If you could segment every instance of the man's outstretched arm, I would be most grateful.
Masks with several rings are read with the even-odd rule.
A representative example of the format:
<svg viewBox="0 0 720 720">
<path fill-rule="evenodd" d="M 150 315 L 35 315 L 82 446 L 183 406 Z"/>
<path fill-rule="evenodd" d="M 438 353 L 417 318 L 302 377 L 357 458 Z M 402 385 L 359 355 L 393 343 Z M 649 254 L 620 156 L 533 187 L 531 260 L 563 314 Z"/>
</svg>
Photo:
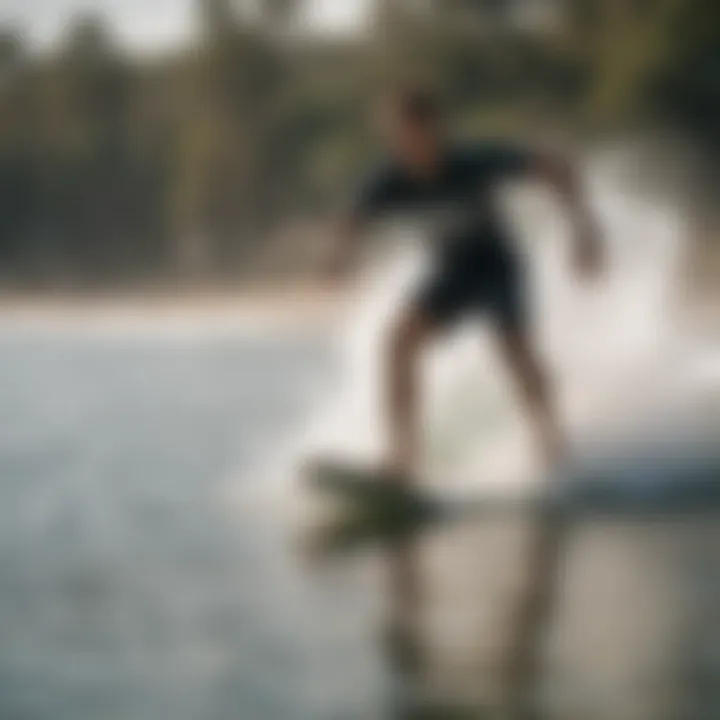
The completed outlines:
<svg viewBox="0 0 720 720">
<path fill-rule="evenodd" d="M 568 161 L 557 155 L 538 153 L 533 156 L 531 163 L 531 173 L 551 186 L 557 193 L 563 202 L 573 226 L 574 236 L 573 258 L 576 269 L 584 275 L 595 275 L 602 269 L 603 251 L 600 225 L 588 201 L 580 175 Z"/>
</svg>

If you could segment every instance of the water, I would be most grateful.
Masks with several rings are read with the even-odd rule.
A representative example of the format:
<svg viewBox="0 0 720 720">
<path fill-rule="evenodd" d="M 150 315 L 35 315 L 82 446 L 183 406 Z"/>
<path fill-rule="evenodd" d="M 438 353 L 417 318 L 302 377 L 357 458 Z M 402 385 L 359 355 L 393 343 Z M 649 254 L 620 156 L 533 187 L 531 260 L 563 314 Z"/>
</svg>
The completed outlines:
<svg viewBox="0 0 720 720">
<path fill-rule="evenodd" d="M 0 334 L 0 394 L 3 417 L 0 434 L 0 718 L 133 718 L 334 718 L 354 694 L 341 691 L 368 654 L 363 642 L 338 641 L 326 624 L 314 621 L 313 612 L 344 611 L 346 598 L 326 597 L 312 603 L 313 585 L 289 559 L 285 539 L 262 530 L 257 519 L 227 499 L 228 484 L 275 447 L 277 441 L 306 409 L 318 383 L 325 383 L 334 366 L 325 344 L 316 337 L 236 337 L 235 333 L 197 339 L 166 337 L 160 325 L 153 336 L 130 332 L 87 333 L 71 328 L 31 331 L 5 327 Z"/>
<path fill-rule="evenodd" d="M 410 252 L 370 281 L 339 354 L 332 327 L 269 329 L 260 323 L 97 317 L 94 323 L 59 317 L 0 322 L 0 718 L 43 720 L 337 720 L 429 717 L 449 718 L 455 706 L 493 702 L 502 648 L 513 626 L 514 599 L 530 577 L 527 522 L 502 519 L 429 529 L 407 539 L 405 548 L 376 547 L 329 563 L 315 563 L 296 536 L 308 497 L 297 482 L 297 458 L 321 446 L 370 455 L 379 450 L 377 341 L 402 287 L 418 268 Z M 708 719 L 720 714 L 720 542 L 715 508 L 701 514 L 591 517 L 573 525 L 563 547 L 535 685 L 550 718 Z M 693 430 L 717 428 L 717 384 L 709 345 L 686 334 L 670 310 L 678 221 L 666 208 L 626 198 L 600 184 L 597 197 L 613 231 L 612 277 L 596 290 L 576 288 L 562 272 L 562 244 L 552 242 L 557 220 L 530 200 L 523 218 L 544 250 L 537 272 L 540 340 L 562 381 L 562 403 L 581 454 L 614 461 L 613 476 L 651 490 L 663 467 L 676 483 L 691 477 L 696 457 Z M 428 480 L 457 488 L 507 488 L 534 478 L 525 429 L 487 340 L 468 327 L 432 356 L 428 365 Z"/>
</svg>

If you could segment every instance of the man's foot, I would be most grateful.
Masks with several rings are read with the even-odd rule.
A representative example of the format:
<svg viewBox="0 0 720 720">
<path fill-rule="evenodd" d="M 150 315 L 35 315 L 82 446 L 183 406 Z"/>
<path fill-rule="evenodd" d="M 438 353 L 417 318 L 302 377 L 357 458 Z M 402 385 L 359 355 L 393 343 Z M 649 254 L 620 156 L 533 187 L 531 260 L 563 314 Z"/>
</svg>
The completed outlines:
<svg viewBox="0 0 720 720">
<path fill-rule="evenodd" d="M 412 479 L 415 475 L 415 462 L 405 454 L 392 454 L 380 463 L 379 470 L 383 481 L 401 486 L 407 486 L 412 483 Z"/>
</svg>

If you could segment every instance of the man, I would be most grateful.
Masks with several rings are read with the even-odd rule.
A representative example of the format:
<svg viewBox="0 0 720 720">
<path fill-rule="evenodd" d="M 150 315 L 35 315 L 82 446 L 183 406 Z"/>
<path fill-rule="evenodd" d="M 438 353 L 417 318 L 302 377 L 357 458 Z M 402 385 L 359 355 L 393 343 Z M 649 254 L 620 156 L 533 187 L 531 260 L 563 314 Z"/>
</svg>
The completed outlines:
<svg viewBox="0 0 720 720">
<path fill-rule="evenodd" d="M 448 226 L 435 232 L 432 276 L 418 289 L 390 330 L 386 350 L 386 398 L 391 444 L 384 469 L 388 479 L 403 483 L 418 469 L 420 442 L 418 427 L 418 360 L 425 347 L 442 332 L 467 315 L 485 315 L 490 319 L 504 363 L 514 377 L 546 463 L 551 467 L 561 462 L 565 448 L 548 377 L 529 334 L 522 263 L 512 251 L 491 194 L 498 183 L 513 176 L 542 179 L 554 188 L 563 200 L 575 230 L 573 257 L 576 270 L 589 275 L 600 269 L 601 253 L 596 224 L 583 196 L 578 178 L 560 158 L 512 146 L 489 143 L 455 146 L 445 136 L 438 107 L 432 95 L 420 90 L 398 92 L 385 104 L 381 118 L 383 134 L 389 149 L 389 159 L 366 180 L 342 223 L 334 261 L 336 269 L 345 267 L 359 232 L 371 219 L 390 211 L 424 213 L 442 205 Z"/>
</svg>

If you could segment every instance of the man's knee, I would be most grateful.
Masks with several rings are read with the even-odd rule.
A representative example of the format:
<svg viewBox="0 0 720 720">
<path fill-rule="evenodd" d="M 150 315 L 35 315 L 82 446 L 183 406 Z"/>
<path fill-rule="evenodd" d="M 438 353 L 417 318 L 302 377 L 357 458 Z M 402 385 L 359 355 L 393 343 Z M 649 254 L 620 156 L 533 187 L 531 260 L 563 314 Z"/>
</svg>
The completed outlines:
<svg viewBox="0 0 720 720">
<path fill-rule="evenodd" d="M 548 375 L 539 362 L 533 360 L 528 366 L 525 372 L 524 380 L 526 387 L 526 392 L 531 399 L 537 402 L 545 402 L 549 399 L 550 393 L 550 384 Z"/>
<path fill-rule="evenodd" d="M 415 311 L 408 311 L 400 316 L 397 320 L 393 322 L 386 336 L 386 353 L 393 365 L 411 363 L 421 350 L 429 334 L 429 325 L 421 315 Z"/>
<path fill-rule="evenodd" d="M 529 352 L 516 358 L 515 367 L 515 373 L 525 396 L 530 402 L 540 405 L 545 405 L 550 401 L 552 393 L 550 376 L 541 360 L 535 355 Z"/>
<path fill-rule="evenodd" d="M 529 399 L 540 402 L 546 401 L 550 393 L 550 383 L 549 376 L 542 361 L 526 339 L 514 337 L 505 338 L 504 346 L 506 359 L 510 365 L 525 394 Z"/>
</svg>

